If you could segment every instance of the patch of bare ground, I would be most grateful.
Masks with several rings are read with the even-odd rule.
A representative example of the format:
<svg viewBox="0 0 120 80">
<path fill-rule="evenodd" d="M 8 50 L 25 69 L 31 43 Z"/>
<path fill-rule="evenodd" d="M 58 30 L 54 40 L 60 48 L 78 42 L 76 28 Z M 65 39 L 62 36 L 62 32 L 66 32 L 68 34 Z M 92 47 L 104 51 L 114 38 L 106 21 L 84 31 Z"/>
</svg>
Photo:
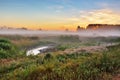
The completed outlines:
<svg viewBox="0 0 120 80">
<path fill-rule="evenodd" d="M 103 44 L 105 45 L 93 46 L 89 46 L 81 47 L 74 49 L 67 49 L 62 53 L 68 54 L 77 53 L 80 52 L 78 53 L 83 52 L 91 53 L 98 52 L 107 51 L 107 47 L 109 46 L 118 45 L 116 44 Z"/>
<path fill-rule="evenodd" d="M 0 64 L 5 64 L 10 63 L 16 61 L 13 59 L 0 59 Z"/>
<path fill-rule="evenodd" d="M 74 49 L 67 49 L 63 52 L 67 54 L 69 53 L 69 54 L 81 52 L 89 52 L 87 53 L 100 52 L 108 49 L 104 46 L 89 46 L 87 47 L 82 47 Z"/>
<path fill-rule="evenodd" d="M 112 80 L 120 80 L 120 74 L 118 74 L 114 76 Z"/>
<path fill-rule="evenodd" d="M 24 61 L 24 58 L 15 58 L 17 59 L 13 58 L 8 58 L 10 59 L 0 59 L 0 65 L 5 65 L 3 66 L 8 65 L 12 64 L 10 63 L 20 62 Z"/>
</svg>

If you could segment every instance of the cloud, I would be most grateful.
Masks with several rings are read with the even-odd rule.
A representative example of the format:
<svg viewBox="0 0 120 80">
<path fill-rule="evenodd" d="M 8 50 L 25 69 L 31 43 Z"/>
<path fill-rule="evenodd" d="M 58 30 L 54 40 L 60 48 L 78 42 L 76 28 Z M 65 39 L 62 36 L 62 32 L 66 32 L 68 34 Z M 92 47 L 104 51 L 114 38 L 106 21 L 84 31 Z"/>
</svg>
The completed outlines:
<svg viewBox="0 0 120 80">
<path fill-rule="evenodd" d="M 104 9 L 100 10 L 96 10 L 88 12 L 86 16 L 85 17 L 81 17 L 83 20 L 84 18 L 90 22 L 91 22 L 94 23 L 92 22 L 99 23 L 106 23 L 117 24 L 120 19 L 120 15 L 119 14 L 112 11 L 112 10 L 107 9 Z M 83 15 L 84 15 L 84 14 L 83 13 Z"/>
<path fill-rule="evenodd" d="M 114 10 L 108 9 L 102 9 L 98 10 L 86 11 L 80 11 L 79 13 L 80 15 L 76 17 L 69 18 L 69 20 L 74 21 L 78 24 L 88 24 L 93 23 L 108 24 L 119 24 L 120 20 L 120 16 L 119 13 L 112 11 Z"/>
</svg>

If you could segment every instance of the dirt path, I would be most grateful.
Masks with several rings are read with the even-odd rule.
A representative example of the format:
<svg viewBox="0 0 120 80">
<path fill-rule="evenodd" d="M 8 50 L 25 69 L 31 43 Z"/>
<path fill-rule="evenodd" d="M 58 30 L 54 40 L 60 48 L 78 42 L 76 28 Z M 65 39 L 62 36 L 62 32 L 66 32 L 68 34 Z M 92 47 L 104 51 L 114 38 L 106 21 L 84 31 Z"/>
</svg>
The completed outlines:
<svg viewBox="0 0 120 80">
<path fill-rule="evenodd" d="M 86 52 L 90 53 L 97 52 L 106 51 L 108 46 L 113 46 L 118 44 L 103 44 L 105 45 L 95 46 L 89 46 L 81 47 L 74 49 L 66 49 L 64 52 L 64 53 L 69 54 L 81 52 Z"/>
<path fill-rule="evenodd" d="M 93 53 L 91 52 L 96 52 L 100 51 L 98 52 L 105 50 L 107 50 L 107 48 L 103 46 L 91 46 L 87 47 L 82 47 L 75 49 L 66 49 L 64 52 L 64 53 L 69 54 L 81 52 L 86 52 Z"/>
</svg>

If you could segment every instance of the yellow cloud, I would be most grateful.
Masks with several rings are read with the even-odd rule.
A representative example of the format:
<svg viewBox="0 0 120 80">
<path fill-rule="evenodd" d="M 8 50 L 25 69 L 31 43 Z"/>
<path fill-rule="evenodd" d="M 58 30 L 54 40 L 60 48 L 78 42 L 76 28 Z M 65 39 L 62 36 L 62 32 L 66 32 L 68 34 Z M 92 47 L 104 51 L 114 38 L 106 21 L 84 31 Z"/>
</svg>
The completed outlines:
<svg viewBox="0 0 120 80">
<path fill-rule="evenodd" d="M 85 26 L 82 27 L 85 27 L 86 25 L 87 24 L 92 24 L 96 23 L 105 24 L 119 24 L 120 20 L 120 16 L 119 13 L 117 13 L 109 9 L 102 9 L 100 10 L 87 11 L 83 11 L 81 12 L 81 16 L 76 19 L 77 18 L 70 19 L 73 20 L 78 20 L 79 25 L 80 24 L 84 24 Z"/>
<path fill-rule="evenodd" d="M 64 30 L 68 28 L 70 30 L 76 30 L 77 26 L 79 25 L 85 28 L 88 24 L 100 23 L 101 24 L 119 24 L 120 22 L 120 16 L 119 12 L 114 12 L 113 10 L 109 9 L 103 9 L 99 10 L 85 11 L 79 11 L 77 12 L 76 10 L 76 14 L 75 14 L 72 16 L 70 16 L 72 17 L 63 15 L 57 16 L 49 16 L 49 15 L 45 17 L 36 17 L 32 19 L 31 20 L 31 16 L 30 19 L 16 18 L 16 17 L 14 18 L 8 17 L 4 19 L 1 20 L 3 21 L 0 21 L 0 24 L 3 25 L 9 26 L 22 27 L 26 27 L 32 29 L 37 29 L 41 28 L 47 30 L 45 29 L 50 30 Z"/>
</svg>

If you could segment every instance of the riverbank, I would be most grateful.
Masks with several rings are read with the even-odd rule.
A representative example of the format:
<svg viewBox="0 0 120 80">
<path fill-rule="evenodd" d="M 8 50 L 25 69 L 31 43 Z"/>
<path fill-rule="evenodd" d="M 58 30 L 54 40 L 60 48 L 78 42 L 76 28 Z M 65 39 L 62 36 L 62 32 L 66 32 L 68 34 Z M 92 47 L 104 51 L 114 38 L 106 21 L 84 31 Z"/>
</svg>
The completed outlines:
<svg viewBox="0 0 120 80">
<path fill-rule="evenodd" d="M 0 78 L 1 80 L 5 80 L 10 79 L 8 80 L 13 80 L 13 76 L 15 80 L 34 80 L 32 79 L 39 80 L 44 80 L 45 77 L 47 79 L 58 80 L 58 79 L 63 80 L 70 79 L 75 80 L 73 79 L 78 80 L 82 79 L 82 80 L 86 79 L 86 80 L 90 79 L 91 80 L 95 79 L 100 80 L 112 79 L 115 74 L 119 73 L 120 66 L 118 65 L 120 60 L 119 61 L 120 56 L 119 55 L 120 47 L 119 45 L 115 45 L 108 48 L 110 50 L 103 52 L 99 52 L 102 54 L 96 53 L 97 54 L 87 53 L 84 52 L 80 54 L 79 53 L 67 54 L 60 54 L 63 52 L 58 52 L 43 54 L 36 56 L 23 57 L 19 58 L 14 58 L 10 60 L 2 60 L 0 64 L 2 64 L 2 66 L 0 68 Z"/>
<path fill-rule="evenodd" d="M 1 36 L 10 40 L 2 39 L 0 39 L 0 43 L 2 44 L 4 43 L 9 44 L 9 45 L 5 45 L 2 47 L 0 46 L 2 48 L 1 51 L 0 55 L 2 57 L 0 60 L 0 79 L 3 80 L 13 80 L 13 78 L 16 80 L 45 80 L 43 79 L 52 80 L 79 80 L 89 80 L 87 79 L 94 80 L 102 80 L 111 79 L 117 74 L 119 74 L 120 68 L 119 69 L 120 58 L 119 54 L 120 50 L 120 45 L 114 43 L 118 43 L 120 42 L 120 38 L 118 37 L 97 37 L 93 38 L 89 37 L 82 37 L 70 35 L 71 36 L 61 35 L 63 36 L 38 37 L 34 36 L 30 37 L 20 36 Z M 30 50 L 36 48 L 36 46 L 46 46 L 48 43 L 48 45 L 53 44 L 58 46 L 54 48 L 57 50 L 52 52 L 46 52 L 45 50 L 44 54 L 26 56 L 26 49 Z M 10 44 L 14 48 L 10 48 Z M 3 56 L 1 53 L 5 53 Z"/>
</svg>

